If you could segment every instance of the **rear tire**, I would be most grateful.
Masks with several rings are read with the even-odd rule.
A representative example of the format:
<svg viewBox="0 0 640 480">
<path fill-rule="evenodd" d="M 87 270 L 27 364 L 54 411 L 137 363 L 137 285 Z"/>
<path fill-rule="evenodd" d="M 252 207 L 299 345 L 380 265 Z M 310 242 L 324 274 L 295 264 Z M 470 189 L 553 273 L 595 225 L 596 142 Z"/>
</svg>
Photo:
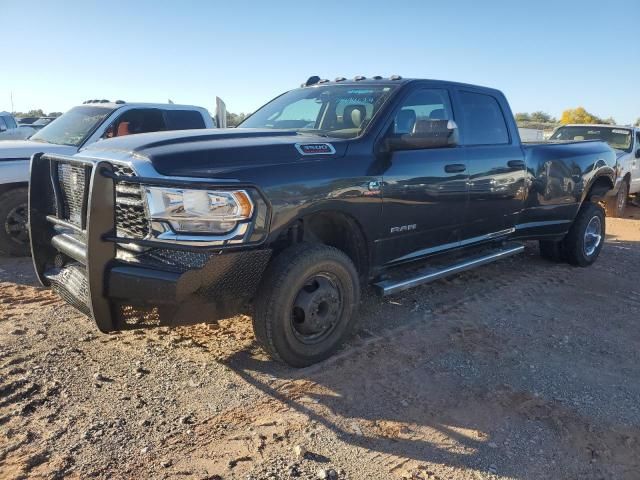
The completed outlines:
<svg viewBox="0 0 640 480">
<path fill-rule="evenodd" d="M 30 252 L 30 246 L 28 230 L 28 192 L 27 188 L 17 188 L 0 195 L 0 253 L 15 256 L 27 256 Z"/>
<path fill-rule="evenodd" d="M 623 180 L 621 184 L 618 192 L 616 196 L 610 197 L 606 197 L 605 202 L 605 210 L 607 216 L 616 218 L 623 217 L 625 210 L 627 202 L 629 191 L 629 185 L 627 181 Z"/>
<path fill-rule="evenodd" d="M 562 262 L 566 260 L 566 256 L 563 249 L 563 241 L 541 240 L 540 239 L 539 244 L 540 255 L 544 258 L 550 261 L 557 262 Z"/>
<path fill-rule="evenodd" d="M 264 275 L 255 303 L 253 319 L 253 328 L 257 340 L 273 358 L 295 367 L 304 367 L 326 359 L 338 349 L 351 332 L 360 297 L 360 289 L 357 271 L 349 257 L 340 250 L 326 245 L 302 243 L 284 250 L 272 261 Z"/>
<path fill-rule="evenodd" d="M 585 267 L 593 264 L 599 255 L 604 243 L 606 231 L 605 216 L 603 209 L 598 205 L 593 203 L 587 202 L 580 209 L 568 233 L 563 242 L 563 249 L 566 255 L 567 261 L 571 264 L 576 266 Z"/>
</svg>

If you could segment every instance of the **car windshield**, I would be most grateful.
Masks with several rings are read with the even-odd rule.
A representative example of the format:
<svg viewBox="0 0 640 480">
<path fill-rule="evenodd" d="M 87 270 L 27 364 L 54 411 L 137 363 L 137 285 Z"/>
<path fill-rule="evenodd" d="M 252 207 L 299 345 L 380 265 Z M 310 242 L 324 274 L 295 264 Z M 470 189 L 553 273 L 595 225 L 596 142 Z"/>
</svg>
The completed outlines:
<svg viewBox="0 0 640 480">
<path fill-rule="evenodd" d="M 44 126 L 45 126 L 52 122 L 53 119 L 47 118 L 41 118 L 32 123 L 31 125 Z"/>
<path fill-rule="evenodd" d="M 569 140 L 573 141 L 582 140 L 599 140 L 604 141 L 609 144 L 612 148 L 631 152 L 632 146 L 632 131 L 628 129 L 613 127 L 589 126 L 567 126 L 558 128 L 550 138 L 552 140 Z"/>
<path fill-rule="evenodd" d="M 289 129 L 302 134 L 306 133 L 330 137 L 353 138 L 360 135 L 395 88 L 395 86 L 385 85 L 372 86 L 368 85 L 321 85 L 289 91 L 261 108 L 238 126 L 242 128 L 260 128 Z"/>
<path fill-rule="evenodd" d="M 30 139 L 35 141 L 60 145 L 79 146 L 94 130 L 113 110 L 112 108 L 89 106 L 79 106 L 73 108 L 34 134 Z"/>
</svg>

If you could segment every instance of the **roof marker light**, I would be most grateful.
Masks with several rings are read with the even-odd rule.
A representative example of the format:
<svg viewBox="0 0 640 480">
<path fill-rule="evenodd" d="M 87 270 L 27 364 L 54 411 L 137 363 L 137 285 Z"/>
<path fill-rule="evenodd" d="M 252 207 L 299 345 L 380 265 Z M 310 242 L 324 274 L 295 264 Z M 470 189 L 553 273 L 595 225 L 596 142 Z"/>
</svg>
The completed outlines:
<svg viewBox="0 0 640 480">
<path fill-rule="evenodd" d="M 357 75 L 359 76 L 355 76 L 354 79 L 355 81 L 359 81 L 366 80 L 366 77 L 361 75 Z"/>
</svg>

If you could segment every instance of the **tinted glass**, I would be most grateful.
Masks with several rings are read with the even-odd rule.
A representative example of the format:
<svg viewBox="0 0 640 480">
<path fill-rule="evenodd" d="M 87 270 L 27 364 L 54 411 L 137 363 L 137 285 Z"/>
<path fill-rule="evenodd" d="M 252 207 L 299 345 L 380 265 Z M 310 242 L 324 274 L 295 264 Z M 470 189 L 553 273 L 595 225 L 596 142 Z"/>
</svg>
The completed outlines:
<svg viewBox="0 0 640 480">
<path fill-rule="evenodd" d="M 201 114 L 197 111 L 179 110 L 166 110 L 165 114 L 167 121 L 167 129 L 170 130 L 197 129 L 205 128 L 204 120 Z"/>
<path fill-rule="evenodd" d="M 632 130 L 612 127 L 588 126 L 565 126 L 557 129 L 550 138 L 552 140 L 578 141 L 587 140 L 599 140 L 607 142 L 613 148 L 631 152 L 633 140 Z"/>
<path fill-rule="evenodd" d="M 351 138 L 359 136 L 396 87 L 388 85 L 364 85 L 323 85 L 293 90 L 277 98 L 257 111 L 238 126 L 242 128 L 260 128 L 289 129 L 302 134 L 306 133 L 332 137 Z"/>
<path fill-rule="evenodd" d="M 92 106 L 79 106 L 73 108 L 33 135 L 30 140 L 46 143 L 65 145 L 78 146 L 93 132 L 98 125 L 102 123 L 107 116 L 112 113 L 113 109 L 109 108 Z"/>
<path fill-rule="evenodd" d="M 126 111 L 115 120 L 105 131 L 104 138 L 109 138 L 144 133 L 154 132 L 166 130 L 166 127 L 162 110 L 156 109 L 136 109 Z"/>
<path fill-rule="evenodd" d="M 464 142 L 468 145 L 481 145 L 504 144 L 509 143 L 509 138 L 507 126 L 503 113 L 497 100 L 493 97 L 489 95 L 461 91 L 459 96 L 462 108 Z"/>
<path fill-rule="evenodd" d="M 402 104 L 401 108 L 395 117 L 394 126 L 394 134 L 408 134 L 418 132 L 435 132 L 442 123 L 445 128 L 447 121 L 453 118 L 449 96 L 447 91 L 442 89 L 423 89 L 412 92 L 409 96 Z"/>
<path fill-rule="evenodd" d="M 5 116 L 7 117 L 4 117 L 5 122 L 8 128 L 11 129 L 17 128 L 17 125 L 14 119 L 10 116 Z"/>
<path fill-rule="evenodd" d="M 6 124 L 4 120 L 4 117 L 0 116 L 0 131 L 5 131 L 7 128 Z"/>
</svg>

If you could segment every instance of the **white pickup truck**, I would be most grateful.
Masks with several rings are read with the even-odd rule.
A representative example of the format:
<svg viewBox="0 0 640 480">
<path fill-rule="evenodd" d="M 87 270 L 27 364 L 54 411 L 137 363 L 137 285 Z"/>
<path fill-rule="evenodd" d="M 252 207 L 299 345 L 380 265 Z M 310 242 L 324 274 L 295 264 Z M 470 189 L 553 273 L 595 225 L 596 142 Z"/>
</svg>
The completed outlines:
<svg viewBox="0 0 640 480">
<path fill-rule="evenodd" d="M 29 161 L 32 155 L 40 152 L 72 155 L 87 146 L 103 139 L 135 134 L 159 131 L 213 128 L 215 124 L 209 112 L 204 108 L 193 106 L 169 104 L 127 103 L 122 101 L 92 100 L 73 108 L 50 124 L 35 133 L 27 140 L 10 140 L 0 141 L 0 253 L 12 255 L 26 255 L 29 251 L 29 237 L 27 227 L 27 192 L 29 173 Z"/>
<path fill-rule="evenodd" d="M 18 140 L 25 139 L 32 135 L 37 130 L 27 125 L 23 126 L 18 124 L 16 120 L 10 112 L 0 112 L 0 140 Z"/>
<path fill-rule="evenodd" d="M 606 142 L 615 150 L 617 159 L 616 168 L 616 183 L 614 188 L 606 198 L 605 204 L 607 215 L 614 217 L 623 217 L 629 195 L 636 195 L 636 200 L 640 195 L 640 128 L 636 127 L 607 125 L 577 124 L 570 124 L 557 128 L 549 140 L 566 140 L 570 141 L 581 140 L 601 140 Z"/>
</svg>

